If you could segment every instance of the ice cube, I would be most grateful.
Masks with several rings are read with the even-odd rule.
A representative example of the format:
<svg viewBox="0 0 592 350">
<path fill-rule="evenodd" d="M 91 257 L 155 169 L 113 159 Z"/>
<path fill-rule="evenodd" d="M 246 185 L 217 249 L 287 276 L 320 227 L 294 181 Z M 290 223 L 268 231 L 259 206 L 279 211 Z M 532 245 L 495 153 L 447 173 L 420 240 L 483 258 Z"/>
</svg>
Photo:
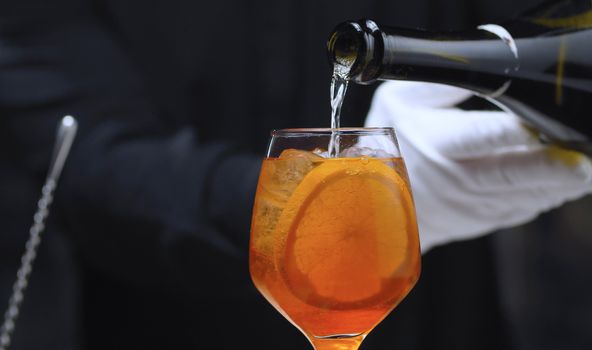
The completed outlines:
<svg viewBox="0 0 592 350">
<path fill-rule="evenodd" d="M 301 181 L 323 158 L 311 152 L 293 149 L 287 149 L 282 152 L 279 157 L 270 164 L 270 169 L 271 175 L 269 179 L 265 184 L 265 190 L 274 196 L 278 202 L 285 203 Z"/>
<path fill-rule="evenodd" d="M 314 162 L 322 161 L 322 157 L 317 152 L 323 152 L 323 149 L 317 148 L 311 152 L 307 151 L 300 150 L 294 149 L 286 149 L 280 154 L 279 159 L 288 159 L 292 158 L 305 159 L 311 160 L 309 161 Z"/>
<path fill-rule="evenodd" d="M 362 157 L 379 158 L 389 158 L 394 156 L 380 149 L 375 149 L 367 147 L 353 146 L 342 151 L 339 156 L 345 158 L 358 158 Z"/>
<path fill-rule="evenodd" d="M 320 148 L 315 148 L 312 152 L 316 155 L 323 158 L 329 158 L 329 154 L 327 150 Z"/>
<path fill-rule="evenodd" d="M 272 251 L 272 240 L 271 236 L 287 202 L 294 191 L 303 179 L 323 158 L 311 152 L 289 149 L 282 152 L 278 158 L 267 161 L 263 167 L 260 182 L 261 190 L 257 195 L 257 204 L 255 210 L 254 230 L 258 232 L 261 237 L 259 249 L 260 253 Z"/>
</svg>

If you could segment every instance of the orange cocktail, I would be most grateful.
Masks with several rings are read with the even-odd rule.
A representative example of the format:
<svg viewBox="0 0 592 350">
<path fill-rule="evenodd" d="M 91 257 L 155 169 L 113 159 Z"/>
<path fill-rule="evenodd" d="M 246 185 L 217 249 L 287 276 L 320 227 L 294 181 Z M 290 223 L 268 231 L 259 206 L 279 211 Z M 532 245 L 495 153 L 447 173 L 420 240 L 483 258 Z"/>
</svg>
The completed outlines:
<svg viewBox="0 0 592 350">
<path fill-rule="evenodd" d="M 264 160 L 259 181 L 253 215 L 250 249 L 250 267 L 252 279 L 259 290 L 282 314 L 307 335 L 316 348 L 329 348 L 322 345 L 323 339 L 342 339 L 353 338 L 357 344 L 403 299 L 417 281 L 420 270 L 420 254 L 414 206 L 403 161 L 398 157 L 323 158 L 310 152 L 286 149 L 277 157 L 270 157 Z"/>
</svg>

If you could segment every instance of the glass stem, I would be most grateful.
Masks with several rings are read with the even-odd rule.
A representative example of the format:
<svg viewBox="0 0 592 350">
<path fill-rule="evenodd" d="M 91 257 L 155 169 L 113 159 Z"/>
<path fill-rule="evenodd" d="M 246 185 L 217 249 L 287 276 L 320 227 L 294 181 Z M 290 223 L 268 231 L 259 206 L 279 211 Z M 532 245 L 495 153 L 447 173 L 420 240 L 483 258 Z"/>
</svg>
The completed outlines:
<svg viewBox="0 0 592 350">
<path fill-rule="evenodd" d="M 364 338 L 364 335 L 360 335 L 355 337 L 335 339 L 314 339 L 312 342 L 315 350 L 357 350 L 361 344 Z"/>
</svg>

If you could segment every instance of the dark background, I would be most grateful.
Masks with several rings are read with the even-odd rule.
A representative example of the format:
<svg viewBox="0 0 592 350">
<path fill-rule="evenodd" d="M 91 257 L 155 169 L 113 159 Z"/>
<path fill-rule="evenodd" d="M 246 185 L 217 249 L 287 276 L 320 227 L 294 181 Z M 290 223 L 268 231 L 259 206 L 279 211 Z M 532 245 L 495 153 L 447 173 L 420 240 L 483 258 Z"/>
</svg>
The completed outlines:
<svg viewBox="0 0 592 350">
<path fill-rule="evenodd" d="M 14 349 L 218 348 L 309 349 L 306 339 L 262 298 L 250 284 L 247 268 L 248 225 L 254 176 L 268 141 L 269 129 L 329 126 L 329 67 L 324 46 L 329 33 L 339 21 L 368 17 L 385 24 L 440 30 L 471 29 L 484 22 L 504 22 L 538 1 L 431 0 L 403 1 L 238 1 L 132 0 L 58 1 L 23 0 L 17 3 L 0 5 L 0 171 L 1 177 L 0 300 L 7 299 L 50 154 L 54 126 L 61 115 L 73 112 L 81 121 L 81 135 L 63 179 L 53 219 L 42 247 L 16 336 Z M 369 335 L 363 349 L 592 349 L 592 314 L 590 298 L 590 198 L 543 216 L 533 224 L 484 238 L 437 248 L 425 255 L 421 280 L 405 301 Z M 362 126 L 374 87 L 351 86 L 343 110 L 342 126 Z M 191 199 L 204 196 L 210 205 L 196 204 Z M 238 189 L 229 184 L 248 183 Z M 214 162 L 223 156 L 228 162 Z"/>
</svg>

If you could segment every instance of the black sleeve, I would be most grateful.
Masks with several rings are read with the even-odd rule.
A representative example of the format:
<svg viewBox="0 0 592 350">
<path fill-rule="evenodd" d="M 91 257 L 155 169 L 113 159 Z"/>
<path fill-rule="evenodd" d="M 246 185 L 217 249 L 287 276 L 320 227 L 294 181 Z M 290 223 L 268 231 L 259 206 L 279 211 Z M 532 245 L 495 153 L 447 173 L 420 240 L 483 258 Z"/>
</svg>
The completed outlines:
<svg viewBox="0 0 592 350">
<path fill-rule="evenodd" d="M 191 127 L 172 126 L 155 111 L 138 72 L 124 51 L 93 16 L 77 14 L 53 21 L 45 20 L 32 22 L 13 20 L 0 28 L 0 118 L 4 143 L 10 144 L 20 165 L 43 177 L 49 159 L 57 120 L 69 113 L 79 120 L 80 131 L 60 182 L 54 212 L 86 260 L 101 270 L 125 281 L 161 288 L 175 288 L 203 294 L 220 293 L 220 286 L 226 286 L 229 293 L 237 292 L 248 283 L 247 248 L 250 213 L 260 163 L 256 156 L 237 153 L 227 144 L 202 144 Z"/>
</svg>

